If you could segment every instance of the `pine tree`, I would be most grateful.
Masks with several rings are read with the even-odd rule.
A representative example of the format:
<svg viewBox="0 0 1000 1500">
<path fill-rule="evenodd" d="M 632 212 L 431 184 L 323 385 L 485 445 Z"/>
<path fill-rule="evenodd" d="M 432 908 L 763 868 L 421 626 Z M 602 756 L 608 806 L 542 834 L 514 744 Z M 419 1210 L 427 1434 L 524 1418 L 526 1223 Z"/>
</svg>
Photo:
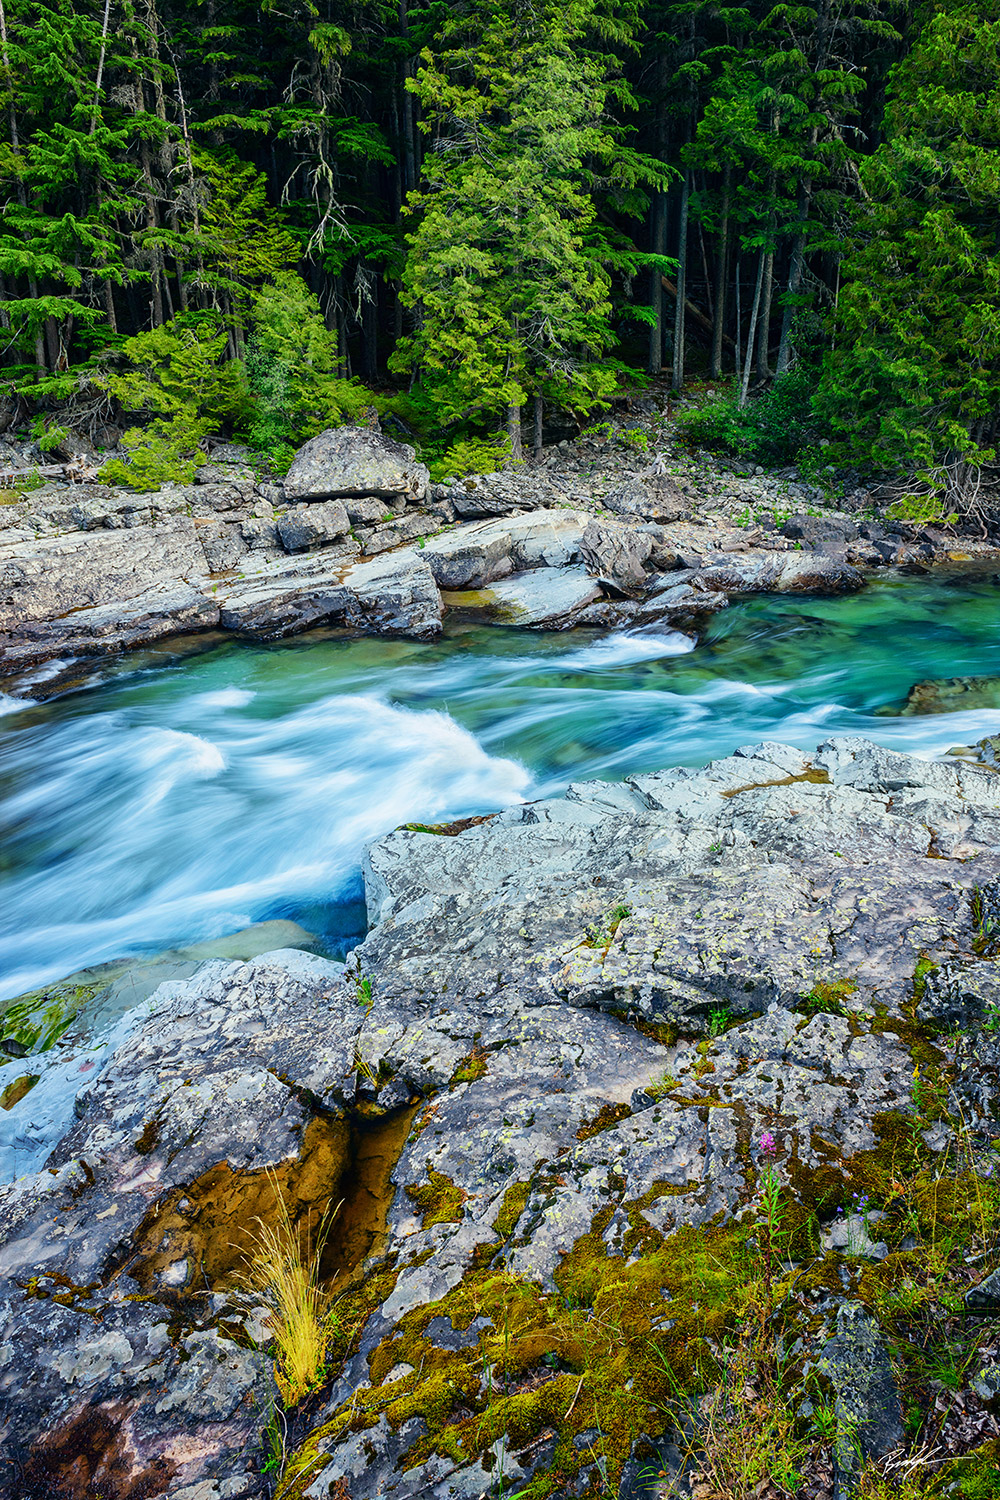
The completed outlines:
<svg viewBox="0 0 1000 1500">
<path fill-rule="evenodd" d="M 417 218 L 403 280 L 405 302 L 417 311 L 417 328 L 398 347 L 394 368 L 415 370 L 447 422 L 471 418 L 486 423 L 505 413 L 513 458 L 521 457 L 520 412 L 531 396 L 585 413 L 607 398 L 615 383 L 615 366 L 605 356 L 613 342 L 610 264 L 622 253 L 599 221 L 591 190 L 595 171 L 610 165 L 615 141 L 605 119 L 608 85 L 600 63 L 586 52 L 581 40 L 588 13 L 584 3 L 565 6 L 549 1 L 533 8 L 521 3 L 496 11 L 482 4 L 467 18 L 468 35 L 435 55 L 426 50 L 414 87 L 424 111 L 422 127 L 434 146 L 424 161 L 426 188 L 410 201 Z"/>
<path fill-rule="evenodd" d="M 887 139 L 861 167 L 862 197 L 844 270 L 834 352 L 828 356 L 819 408 L 842 434 L 853 458 L 920 480 L 903 510 L 924 517 L 965 509 L 973 503 L 983 467 L 995 463 L 1000 418 L 1000 252 L 996 235 L 1000 199 L 1000 8 L 996 0 L 974 7 L 951 0 L 928 21 L 909 56 L 894 70 L 887 113 Z"/>
</svg>

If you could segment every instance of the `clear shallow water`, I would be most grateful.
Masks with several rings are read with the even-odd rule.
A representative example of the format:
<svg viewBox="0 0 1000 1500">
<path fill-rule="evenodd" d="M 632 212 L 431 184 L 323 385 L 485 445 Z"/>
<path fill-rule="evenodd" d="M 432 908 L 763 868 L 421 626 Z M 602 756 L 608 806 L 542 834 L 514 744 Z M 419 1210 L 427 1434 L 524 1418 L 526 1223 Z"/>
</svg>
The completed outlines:
<svg viewBox="0 0 1000 1500">
<path fill-rule="evenodd" d="M 150 657 L 116 666 L 102 686 L 38 707 L 0 701 L 0 998 L 10 997 L 107 958 L 193 943 L 272 917 L 291 917 L 339 946 L 362 928 L 358 859 L 364 841 L 404 821 L 434 821 L 559 791 L 571 780 L 705 761 L 755 739 L 775 738 L 806 747 L 838 731 L 858 733 L 927 756 L 1000 729 L 1000 713 L 986 710 L 922 717 L 885 717 L 918 680 L 973 674 L 1000 675 L 1000 586 L 990 581 L 886 578 L 859 595 L 835 600 L 757 599 L 723 612 L 696 650 L 679 635 L 539 635 L 460 627 L 439 644 L 306 637 L 271 648 L 228 643 L 183 661 Z"/>
</svg>

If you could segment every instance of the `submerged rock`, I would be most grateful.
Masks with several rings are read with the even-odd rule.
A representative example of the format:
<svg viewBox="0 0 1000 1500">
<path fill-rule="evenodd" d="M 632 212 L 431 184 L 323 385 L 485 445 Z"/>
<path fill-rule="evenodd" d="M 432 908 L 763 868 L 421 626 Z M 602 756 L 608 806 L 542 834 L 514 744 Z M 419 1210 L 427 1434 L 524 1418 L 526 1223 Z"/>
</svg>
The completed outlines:
<svg viewBox="0 0 1000 1500">
<path fill-rule="evenodd" d="M 1000 677 L 967 676 L 949 679 L 924 681 L 915 684 L 910 690 L 904 706 L 899 712 L 904 716 L 950 713 L 985 709 L 1000 710 Z"/>
</svg>

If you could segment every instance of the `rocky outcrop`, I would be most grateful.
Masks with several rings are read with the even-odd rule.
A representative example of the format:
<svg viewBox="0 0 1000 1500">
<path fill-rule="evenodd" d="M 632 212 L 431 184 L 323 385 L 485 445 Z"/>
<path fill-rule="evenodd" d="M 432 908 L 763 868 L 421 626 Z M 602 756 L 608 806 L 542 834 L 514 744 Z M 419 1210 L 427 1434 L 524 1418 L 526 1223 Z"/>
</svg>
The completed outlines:
<svg viewBox="0 0 1000 1500">
<path fill-rule="evenodd" d="M 623 484 L 613 489 L 604 498 L 604 505 L 609 511 L 647 521 L 673 522 L 691 515 L 691 503 L 669 476 L 651 474 L 631 477 Z"/>
<path fill-rule="evenodd" d="M 298 561 L 272 565 L 252 578 L 241 581 L 221 594 L 220 620 L 224 628 L 261 640 L 280 639 L 324 622 L 375 633 L 428 639 L 441 631 L 442 601 L 430 569 L 419 553 L 409 548 L 358 564 L 358 543 L 346 542 L 334 552 L 330 548 Z"/>
<path fill-rule="evenodd" d="M 287 1496 L 355 1500 L 436 1492 L 478 1498 L 496 1482 L 546 1474 L 565 1495 L 583 1495 L 594 1472 L 619 1500 L 631 1494 L 640 1452 L 674 1455 L 692 1433 L 676 1388 L 692 1378 L 690 1351 L 776 1322 L 783 1367 L 830 1396 L 838 1486 L 848 1494 L 858 1455 L 886 1453 L 901 1438 L 900 1404 L 870 1265 L 877 1249 L 889 1279 L 916 1274 L 903 1243 L 920 1205 L 888 1212 L 908 1161 L 940 1180 L 951 1127 L 923 1115 L 914 1070 L 968 1100 L 992 1069 L 974 1048 L 994 1034 L 981 1024 L 997 990 L 990 914 L 1000 906 L 1000 777 L 965 762 L 927 762 L 843 737 L 807 753 L 771 742 L 748 746 L 702 769 L 680 768 L 570 786 L 566 794 L 441 829 L 396 829 L 371 845 L 364 870 L 371 931 L 342 968 L 295 951 L 209 965 L 166 986 L 65 1063 L 51 1154 L 0 1191 L 0 1389 L 11 1500 L 86 1496 L 242 1497 L 266 1492 L 253 1434 L 265 1424 L 270 1390 L 266 1312 L 248 1284 L 244 1257 L 255 1217 L 273 1215 L 278 1191 L 304 1227 L 331 1201 L 345 1204 L 325 1264 L 341 1289 L 336 1368 L 288 1429 Z M 751 1318 L 725 1301 L 734 1278 L 760 1276 L 765 1174 L 782 1192 L 779 1311 L 757 1301 Z M 837 1210 L 862 1191 L 884 1195 L 876 1246 L 865 1236 L 836 1235 Z M 972 1128 L 997 1133 L 1000 1099 L 981 1092 Z M 0 1068 L 0 1087 L 27 1068 L 22 1058 Z M 5 1108 L 27 1113 L 30 1092 Z"/>
<path fill-rule="evenodd" d="M 165 583 L 125 602 L 118 602 L 79 609 L 53 621 L 31 621 L 0 637 L 0 659 L 5 673 L 23 673 L 57 657 L 88 659 L 107 656 L 142 647 L 180 632 L 208 630 L 219 624 L 220 611 L 218 601 L 194 587 Z"/>
<path fill-rule="evenodd" d="M 418 462 L 413 448 L 393 441 L 374 429 L 348 426 L 324 431 L 308 441 L 297 453 L 284 480 L 283 487 L 286 500 L 294 502 L 353 496 L 405 497 L 418 502 L 426 497 L 429 483 L 428 468 Z"/>
<path fill-rule="evenodd" d="M 789 593 L 838 593 L 860 589 L 864 583 L 863 575 L 846 561 L 832 556 L 802 552 L 779 553 L 748 550 L 715 560 L 707 557 L 700 574 L 701 581 L 707 586 L 722 592 L 736 594 L 766 592 Z"/>
</svg>

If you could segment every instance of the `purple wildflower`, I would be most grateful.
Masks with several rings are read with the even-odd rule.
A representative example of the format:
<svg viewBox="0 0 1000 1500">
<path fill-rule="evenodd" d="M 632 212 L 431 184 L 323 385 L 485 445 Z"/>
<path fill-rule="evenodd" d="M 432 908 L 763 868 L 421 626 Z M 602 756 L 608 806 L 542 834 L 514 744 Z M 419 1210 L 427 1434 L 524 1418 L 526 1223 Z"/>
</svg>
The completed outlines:
<svg viewBox="0 0 1000 1500">
<path fill-rule="evenodd" d="M 774 1137 L 770 1132 L 765 1131 L 762 1135 L 760 1141 L 760 1149 L 762 1154 L 767 1157 L 775 1157 L 777 1148 Z"/>
</svg>

